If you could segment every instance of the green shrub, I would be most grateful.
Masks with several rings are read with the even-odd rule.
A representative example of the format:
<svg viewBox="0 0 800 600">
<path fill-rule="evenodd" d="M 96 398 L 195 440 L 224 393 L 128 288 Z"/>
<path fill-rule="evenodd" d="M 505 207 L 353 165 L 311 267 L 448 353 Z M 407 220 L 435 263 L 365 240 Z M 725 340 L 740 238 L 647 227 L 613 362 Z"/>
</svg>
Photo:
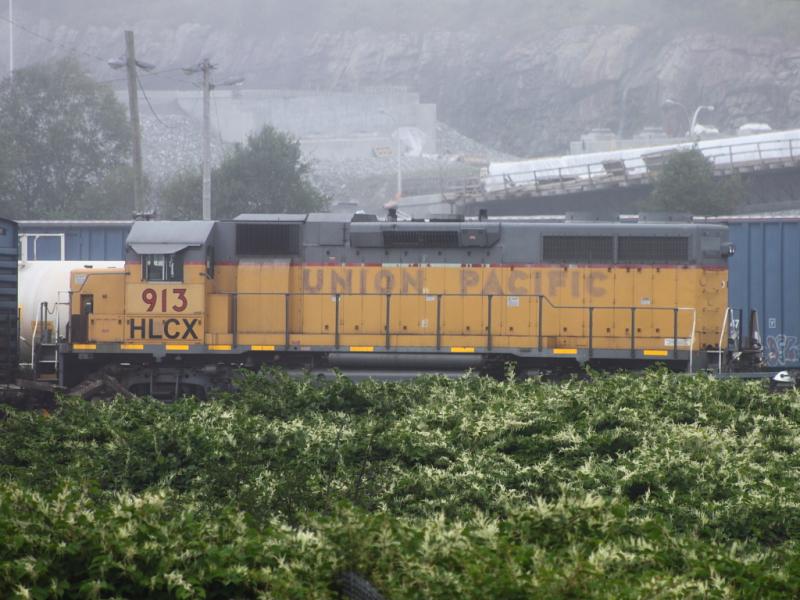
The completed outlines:
<svg viewBox="0 0 800 600">
<path fill-rule="evenodd" d="M 230 597 L 326 597 L 339 569 L 356 569 L 368 575 L 391 597 L 710 597 L 792 595 L 798 592 L 800 521 L 800 396 L 795 392 L 772 395 L 760 384 L 673 375 L 664 371 L 574 379 L 562 384 L 466 377 L 454 381 L 431 376 L 405 383 L 335 381 L 325 385 L 268 371 L 243 375 L 239 391 L 202 402 L 189 397 L 168 405 L 147 399 L 89 402 L 63 398 L 54 414 L 9 411 L 0 425 L 0 540 L 14 540 L 0 545 L 0 598 L 22 586 L 41 595 L 89 595 L 93 581 L 104 581 L 96 596 L 177 596 L 184 580 L 192 587 L 189 596 Z M 107 566 L 124 562 L 131 535 L 137 542 L 135 570 Z M 237 580 L 211 574 L 238 566 L 246 568 Z M 310 534 L 314 551 L 296 551 Z M 185 556 L 180 548 L 202 548 Z M 165 580 L 174 571 L 184 579 Z"/>
</svg>

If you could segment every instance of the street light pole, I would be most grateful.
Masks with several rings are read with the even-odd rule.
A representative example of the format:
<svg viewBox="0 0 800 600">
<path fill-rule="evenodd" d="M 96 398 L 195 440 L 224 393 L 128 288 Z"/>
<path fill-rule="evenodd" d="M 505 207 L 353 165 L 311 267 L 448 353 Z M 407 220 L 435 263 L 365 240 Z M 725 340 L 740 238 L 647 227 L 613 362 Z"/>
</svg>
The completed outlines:
<svg viewBox="0 0 800 600">
<path fill-rule="evenodd" d="M 397 200 L 399 201 L 402 197 L 402 190 L 403 186 L 402 177 L 401 152 L 401 143 L 399 127 L 396 130 L 396 150 L 397 172 Z"/>
<path fill-rule="evenodd" d="M 689 109 L 682 103 L 670 98 L 668 98 L 663 101 L 663 106 L 677 106 L 683 110 L 689 124 L 689 130 L 686 137 L 693 137 L 695 129 L 697 125 L 699 116 L 703 110 L 714 111 L 715 107 L 711 105 L 704 105 L 698 106 L 693 115 L 690 117 Z"/>
<path fill-rule="evenodd" d="M 396 156 L 397 178 L 396 189 L 397 187 L 396 198 L 398 202 L 402 197 L 402 190 L 403 186 L 402 179 L 402 167 L 401 160 L 402 144 L 400 134 L 400 129 L 397 118 L 386 110 L 380 110 L 379 112 L 389 117 L 392 121 L 395 128 L 395 152 Z"/>
<path fill-rule="evenodd" d="M 690 129 L 690 134 L 693 135 L 695 134 L 695 129 L 698 123 L 698 119 L 700 114 L 703 110 L 714 111 L 715 107 L 711 105 L 702 105 L 698 106 L 694 113 L 691 124 Z"/>
<path fill-rule="evenodd" d="M 666 98 L 661 106 L 674 106 L 678 107 L 683 110 L 683 111 L 691 130 L 691 119 L 689 111 L 687 107 L 682 103 L 670 98 Z"/>
</svg>

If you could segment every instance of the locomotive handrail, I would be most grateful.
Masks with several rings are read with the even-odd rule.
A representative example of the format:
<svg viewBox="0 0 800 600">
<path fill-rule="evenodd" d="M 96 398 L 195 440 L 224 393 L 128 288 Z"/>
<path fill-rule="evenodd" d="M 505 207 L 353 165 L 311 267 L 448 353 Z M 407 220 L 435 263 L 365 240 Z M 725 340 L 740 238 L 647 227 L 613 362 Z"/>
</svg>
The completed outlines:
<svg viewBox="0 0 800 600">
<path fill-rule="evenodd" d="M 732 310 L 729 306 L 725 308 L 722 326 L 720 331 L 719 346 L 718 368 L 718 372 L 722 373 L 722 345 L 725 335 L 726 335 L 725 330 L 728 325 L 728 321 Z M 728 332 L 728 337 L 730 337 L 730 333 Z"/>
<path fill-rule="evenodd" d="M 412 293 L 380 292 L 313 292 L 302 291 L 298 292 L 213 292 L 218 295 L 239 296 L 271 296 L 324 297 L 345 296 L 362 297 L 367 296 L 384 297 L 388 295 L 408 297 L 434 297 L 438 295 L 445 297 L 465 297 L 488 298 L 488 294 L 476 293 L 464 293 L 416 292 Z M 543 298 L 553 309 L 585 309 L 590 307 L 585 305 L 568 305 L 554 304 L 546 294 L 516 293 L 492 295 L 496 297 L 511 298 Z M 595 309 L 614 310 L 629 310 L 633 308 L 640 310 L 675 310 L 675 306 L 657 306 L 649 305 L 636 307 L 615 305 L 592 305 Z"/>
<path fill-rule="evenodd" d="M 481 298 L 487 301 L 486 328 L 485 336 L 487 350 L 493 350 L 495 332 L 493 328 L 494 299 L 499 298 L 525 298 L 536 301 L 537 316 L 535 329 L 531 329 L 530 336 L 536 338 L 538 352 L 544 349 L 544 310 L 546 306 L 555 310 L 573 310 L 586 311 L 588 315 L 588 358 L 593 358 L 595 350 L 595 316 L 598 311 L 624 311 L 630 314 L 629 334 L 631 359 L 636 357 L 637 340 L 641 339 L 636 330 L 637 312 L 655 313 L 668 311 L 672 313 L 672 358 L 678 359 L 680 340 L 679 329 L 679 313 L 689 311 L 693 313 L 693 324 L 688 346 L 689 354 L 694 349 L 696 312 L 693 308 L 666 306 L 559 305 L 553 302 L 545 294 L 529 294 L 433 293 L 418 292 L 397 294 L 390 292 L 303 292 L 226 292 L 222 293 L 235 298 L 252 296 L 259 297 L 282 297 L 284 301 L 284 345 L 289 348 L 291 329 L 289 319 L 292 298 L 328 297 L 334 300 L 334 348 L 341 348 L 341 303 L 345 297 L 384 297 L 385 321 L 384 325 L 385 349 L 392 348 L 391 336 L 399 333 L 391 331 L 392 296 L 408 297 L 434 298 L 436 303 L 436 319 L 435 342 L 437 351 L 442 348 L 442 300 L 448 298 Z M 232 310 L 232 332 L 235 342 L 238 331 L 237 314 L 237 302 L 233 301 Z M 376 332 L 364 332 L 363 335 L 380 335 Z M 431 334 L 405 333 L 410 336 Z M 644 336 L 647 340 L 653 336 Z"/>
</svg>

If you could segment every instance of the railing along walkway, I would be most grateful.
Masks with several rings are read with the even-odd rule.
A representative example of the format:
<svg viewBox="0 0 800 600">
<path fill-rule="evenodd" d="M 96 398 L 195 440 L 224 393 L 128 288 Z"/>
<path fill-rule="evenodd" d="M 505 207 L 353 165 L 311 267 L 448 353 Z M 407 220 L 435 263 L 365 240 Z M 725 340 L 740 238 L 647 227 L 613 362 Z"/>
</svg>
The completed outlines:
<svg viewBox="0 0 800 600">
<path fill-rule="evenodd" d="M 630 158 L 620 158 L 579 165 L 544 168 L 527 171 L 501 173 L 483 176 L 478 187 L 474 178 L 466 179 L 460 185 L 451 181 L 441 194 L 446 201 L 465 200 L 490 200 L 519 195 L 532 196 L 559 195 L 613 187 L 626 187 L 652 184 L 672 155 L 681 151 L 691 149 L 690 145 L 678 147 L 668 147 L 663 150 Z M 800 164 L 800 139 L 753 141 L 702 148 L 702 154 L 712 162 L 717 175 L 724 175 L 787 168 L 797 168 Z"/>
<path fill-rule="evenodd" d="M 545 343 L 545 339 L 554 337 L 587 340 L 587 357 L 591 359 L 595 350 L 617 350 L 595 343 L 598 338 L 619 340 L 620 336 L 598 334 L 595 325 L 600 314 L 624 315 L 631 358 L 635 358 L 641 342 L 670 339 L 669 352 L 674 360 L 679 358 L 679 348 L 690 353 L 694 350 L 695 340 L 696 315 L 694 308 L 646 306 L 591 306 L 557 305 L 541 294 L 491 295 L 469 294 L 313 293 L 238 293 L 230 294 L 233 300 L 231 326 L 235 346 L 238 334 L 282 336 L 286 347 L 291 347 L 291 335 L 329 335 L 334 349 L 343 347 L 342 336 L 374 336 L 384 338 L 384 349 L 393 349 L 392 338 L 396 336 L 407 338 L 436 336 L 434 349 L 443 350 L 443 337 L 484 337 L 487 352 L 496 349 L 495 338 L 501 336 L 528 338 L 535 341 L 536 351 L 552 350 Z M 411 299 L 422 299 L 435 302 L 435 323 L 432 331 L 418 332 L 392 329 L 393 312 L 397 302 Z M 444 330 L 443 318 L 444 302 L 453 299 L 485 300 L 485 314 L 474 316 L 482 322 L 483 333 Z M 345 315 L 343 304 L 347 300 L 381 299 L 379 318 L 383 324 L 378 330 L 364 330 L 346 326 L 345 321 L 354 319 Z M 333 331 L 307 331 L 293 323 L 292 314 L 299 309 L 304 301 L 329 297 L 333 306 L 321 314 L 322 321 L 327 319 L 333 321 Z M 498 311 L 496 301 L 504 301 L 507 307 L 516 305 L 523 298 L 528 300 L 531 308 L 531 326 L 528 331 L 511 333 L 497 330 Z M 667 339 L 662 335 L 637 335 L 637 318 L 643 314 L 666 314 L 671 315 L 672 337 Z M 256 299 L 259 307 L 273 316 L 271 327 L 250 329 L 240 324 L 239 314 L 246 314 L 240 306 L 242 299 Z M 576 322 L 588 327 L 588 331 L 578 336 L 546 331 L 566 313 L 580 314 L 584 320 Z M 680 327 L 680 313 L 688 313 L 691 324 Z M 546 313 L 555 310 L 556 315 Z M 361 313 L 353 312 L 359 318 Z M 350 307 L 354 311 L 359 307 Z"/>
</svg>

